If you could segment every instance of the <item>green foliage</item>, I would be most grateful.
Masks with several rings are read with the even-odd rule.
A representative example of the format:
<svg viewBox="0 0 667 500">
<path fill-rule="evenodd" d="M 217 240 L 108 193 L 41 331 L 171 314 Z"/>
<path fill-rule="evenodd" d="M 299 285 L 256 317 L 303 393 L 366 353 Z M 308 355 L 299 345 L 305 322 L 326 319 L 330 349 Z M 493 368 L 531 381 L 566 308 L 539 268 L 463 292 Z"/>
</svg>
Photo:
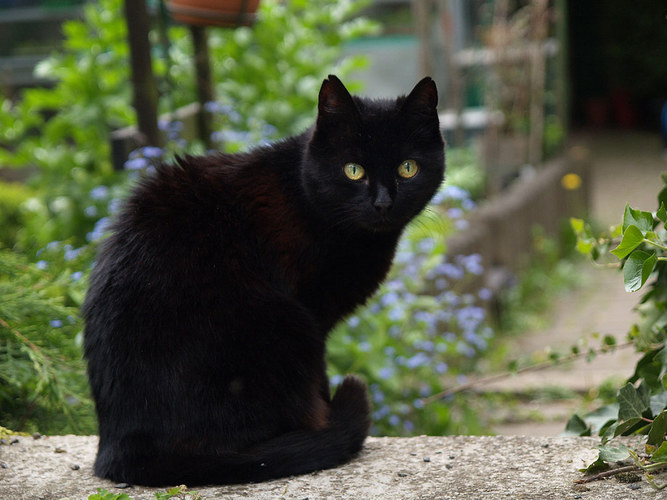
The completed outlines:
<svg viewBox="0 0 667 500">
<path fill-rule="evenodd" d="M 365 58 L 356 56 L 341 60 L 342 44 L 351 39 L 378 31 L 377 25 L 364 18 L 353 16 L 368 3 L 348 0 L 297 0 L 288 2 L 265 0 L 260 5 L 258 21 L 253 27 L 233 30 L 215 29 L 209 31 L 211 59 L 217 62 L 213 67 L 216 90 L 222 104 L 231 106 L 242 117 L 241 130 L 259 133 L 266 123 L 275 128 L 274 137 L 281 137 L 301 132 L 312 123 L 315 115 L 313 100 L 323 79 L 330 73 L 336 73 L 342 78 L 351 71 L 365 66 Z M 353 91 L 359 88 L 348 83 L 348 87 Z"/>
<path fill-rule="evenodd" d="M 155 492 L 155 498 L 158 500 L 168 500 L 172 499 L 185 500 L 201 500 L 202 498 L 198 492 L 194 491 L 189 491 L 185 485 L 181 485 L 169 489 L 163 492 Z M 88 496 L 88 500 L 132 500 L 132 497 L 125 493 L 112 493 L 105 489 L 98 488 L 97 493 Z"/>
<path fill-rule="evenodd" d="M 667 348 L 664 341 L 667 335 L 667 232 L 664 225 L 667 220 L 665 205 L 667 189 L 667 175 L 663 174 L 663 187 L 658 197 L 658 210 L 654 213 L 634 209 L 626 206 L 621 226 L 611 228 L 610 234 L 599 237 L 594 236 L 589 226 L 579 219 L 572 220 L 572 226 L 578 237 L 577 249 L 597 262 L 605 262 L 610 254 L 621 261 L 626 292 L 634 292 L 644 289 L 644 294 L 637 309 L 641 321 L 630 329 L 629 337 L 644 355 L 638 362 L 634 374 L 618 392 L 615 403 L 583 417 L 575 415 L 569 421 L 567 431 L 574 434 L 589 435 L 594 432 L 602 436 L 599 459 L 590 466 L 595 468 L 618 460 L 632 459 L 637 467 L 645 471 L 651 485 L 656 486 L 650 473 L 667 462 L 667 378 Z M 639 458 L 639 453 L 622 445 L 607 444 L 615 437 L 642 433 L 647 436 L 643 452 L 648 458 Z"/>
<path fill-rule="evenodd" d="M 45 432 L 90 432 L 94 430 L 92 411 L 80 352 L 81 326 L 77 311 L 83 297 L 83 278 L 78 270 L 82 260 L 91 258 L 80 253 L 66 257 L 61 250 L 53 248 L 49 251 L 49 262 L 42 260 L 34 264 L 14 252 L 0 249 L 0 372 L 0 421 L 12 429 Z"/>
<path fill-rule="evenodd" d="M 23 224 L 23 220 L 21 207 L 24 202 L 32 196 L 32 191 L 24 185 L 17 183 L 10 183 L 0 182 L 0 247 L 9 247 L 15 245 L 19 231 Z"/>
</svg>

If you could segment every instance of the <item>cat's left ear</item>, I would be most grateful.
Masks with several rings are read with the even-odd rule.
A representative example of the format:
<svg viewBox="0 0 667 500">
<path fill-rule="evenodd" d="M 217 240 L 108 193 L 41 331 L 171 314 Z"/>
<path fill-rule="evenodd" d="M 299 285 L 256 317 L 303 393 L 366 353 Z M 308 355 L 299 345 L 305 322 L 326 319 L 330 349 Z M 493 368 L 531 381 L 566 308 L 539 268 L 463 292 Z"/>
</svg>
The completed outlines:
<svg viewBox="0 0 667 500">
<path fill-rule="evenodd" d="M 401 109 L 407 111 L 423 113 L 432 113 L 437 110 L 438 98 L 437 88 L 434 81 L 429 77 L 425 77 L 419 82 L 405 99 Z"/>
</svg>

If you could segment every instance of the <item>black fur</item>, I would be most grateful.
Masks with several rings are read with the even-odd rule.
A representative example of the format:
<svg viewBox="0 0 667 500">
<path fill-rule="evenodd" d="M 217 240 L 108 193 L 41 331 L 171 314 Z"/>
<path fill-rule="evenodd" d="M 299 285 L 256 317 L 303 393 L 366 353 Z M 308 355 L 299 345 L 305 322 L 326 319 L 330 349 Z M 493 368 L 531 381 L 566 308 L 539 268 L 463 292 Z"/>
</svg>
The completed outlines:
<svg viewBox="0 0 667 500">
<path fill-rule="evenodd" d="M 317 124 L 303 134 L 245 154 L 185 158 L 172 165 L 161 165 L 153 176 L 146 176 L 127 201 L 99 254 L 84 307 L 85 354 L 99 421 L 100 442 L 94 473 L 116 481 L 149 485 L 225 483 L 256 481 L 332 467 L 344 462 L 361 449 L 370 424 L 365 384 L 348 376 L 331 399 L 325 368 L 325 339 L 335 323 L 367 300 L 387 273 L 402 229 L 425 206 L 440 185 L 444 171 L 444 150 L 436 113 L 437 91 L 431 79 L 423 79 L 406 98 L 373 101 L 350 96 L 340 80 L 331 75 L 321 86 Z M 396 168 L 407 158 L 419 162 L 420 172 L 412 179 L 399 178 Z M 342 173 L 347 162 L 362 164 L 368 176 L 353 182 Z M 381 211 L 375 202 L 381 197 L 385 202 Z"/>
</svg>

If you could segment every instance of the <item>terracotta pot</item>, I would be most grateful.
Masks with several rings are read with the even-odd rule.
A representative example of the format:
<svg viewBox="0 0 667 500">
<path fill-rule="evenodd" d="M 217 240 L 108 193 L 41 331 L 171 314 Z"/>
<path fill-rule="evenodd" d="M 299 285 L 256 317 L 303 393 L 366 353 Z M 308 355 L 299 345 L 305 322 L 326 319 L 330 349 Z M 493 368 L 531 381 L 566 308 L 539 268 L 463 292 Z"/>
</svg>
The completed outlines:
<svg viewBox="0 0 667 500">
<path fill-rule="evenodd" d="M 256 13 L 260 0 L 171 0 L 167 2 L 167 7 L 171 15 L 175 20 L 188 24 L 203 26 L 211 25 L 216 26 L 233 27 L 253 24 L 256 18 Z"/>
</svg>

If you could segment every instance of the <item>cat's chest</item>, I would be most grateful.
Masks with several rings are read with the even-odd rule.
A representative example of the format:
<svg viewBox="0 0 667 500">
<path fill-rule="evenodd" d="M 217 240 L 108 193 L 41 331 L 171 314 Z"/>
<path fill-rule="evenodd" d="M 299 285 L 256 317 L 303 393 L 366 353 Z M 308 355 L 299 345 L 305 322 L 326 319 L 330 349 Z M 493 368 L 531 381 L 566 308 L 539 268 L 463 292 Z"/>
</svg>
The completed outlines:
<svg viewBox="0 0 667 500">
<path fill-rule="evenodd" d="M 297 299 L 316 315 L 324 328 L 328 330 L 337 322 L 367 300 L 377 289 L 389 270 L 395 247 L 391 241 L 380 244 L 370 244 L 366 242 L 351 242 L 347 246 L 340 243 L 321 248 L 311 264 L 307 267 L 308 271 L 302 275 L 299 284 L 293 289 Z M 323 245 L 327 242 L 319 241 Z"/>
</svg>

